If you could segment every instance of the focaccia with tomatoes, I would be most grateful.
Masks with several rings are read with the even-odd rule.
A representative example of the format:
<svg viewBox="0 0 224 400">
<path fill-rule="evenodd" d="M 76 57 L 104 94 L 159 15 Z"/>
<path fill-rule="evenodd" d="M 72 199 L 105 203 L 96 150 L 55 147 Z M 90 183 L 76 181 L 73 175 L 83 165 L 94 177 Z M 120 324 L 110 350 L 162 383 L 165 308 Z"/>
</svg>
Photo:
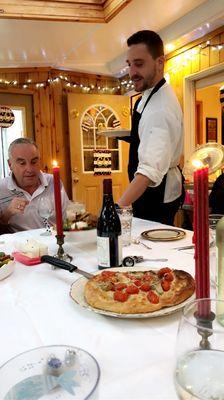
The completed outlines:
<svg viewBox="0 0 224 400">
<path fill-rule="evenodd" d="M 110 270 L 106 270 L 96 275 L 87 282 L 84 289 L 84 295 L 87 302 L 92 307 L 103 310 L 124 314 L 148 313 L 156 311 L 166 307 L 173 306 L 183 302 L 193 294 L 195 289 L 195 282 L 192 276 L 185 271 L 167 268 L 163 268 L 159 270 L 118 272 Z"/>
</svg>

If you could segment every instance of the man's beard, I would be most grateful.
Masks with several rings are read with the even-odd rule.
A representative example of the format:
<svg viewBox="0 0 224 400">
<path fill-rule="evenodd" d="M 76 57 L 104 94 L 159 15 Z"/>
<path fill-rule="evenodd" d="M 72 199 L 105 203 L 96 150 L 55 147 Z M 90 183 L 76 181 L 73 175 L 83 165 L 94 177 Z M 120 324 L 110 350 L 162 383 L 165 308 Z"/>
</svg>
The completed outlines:
<svg viewBox="0 0 224 400">
<path fill-rule="evenodd" d="M 141 78 L 141 80 L 139 83 L 137 80 L 136 85 L 137 92 L 138 91 L 143 92 L 146 90 L 151 88 L 155 85 L 156 81 L 156 67 L 154 67 L 154 70 L 146 77 L 145 78 L 140 75 L 137 75 L 132 78 L 132 79 L 137 78 Z M 134 83 L 134 88 L 135 86 L 135 81 Z M 138 88 L 138 84 L 140 84 L 139 86 Z"/>
</svg>

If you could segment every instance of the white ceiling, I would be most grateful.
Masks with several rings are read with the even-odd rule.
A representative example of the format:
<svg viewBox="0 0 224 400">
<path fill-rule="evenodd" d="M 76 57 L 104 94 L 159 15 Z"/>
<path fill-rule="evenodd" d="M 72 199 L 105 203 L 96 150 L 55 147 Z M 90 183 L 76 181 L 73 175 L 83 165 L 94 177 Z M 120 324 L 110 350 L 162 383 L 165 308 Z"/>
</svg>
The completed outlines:
<svg viewBox="0 0 224 400">
<path fill-rule="evenodd" d="M 117 76 L 121 76 L 124 71 L 126 55 L 126 39 L 137 30 L 148 29 L 157 31 L 163 39 L 165 44 L 171 41 L 178 41 L 178 45 L 183 45 L 190 41 L 203 35 L 219 26 L 224 25 L 224 0 L 132 0 L 119 14 L 108 23 L 104 24 L 69 22 L 39 21 L 7 19 L 0 19 L 0 33 L 1 41 L 0 68 L 17 67 L 50 66 L 54 68 Z"/>
</svg>

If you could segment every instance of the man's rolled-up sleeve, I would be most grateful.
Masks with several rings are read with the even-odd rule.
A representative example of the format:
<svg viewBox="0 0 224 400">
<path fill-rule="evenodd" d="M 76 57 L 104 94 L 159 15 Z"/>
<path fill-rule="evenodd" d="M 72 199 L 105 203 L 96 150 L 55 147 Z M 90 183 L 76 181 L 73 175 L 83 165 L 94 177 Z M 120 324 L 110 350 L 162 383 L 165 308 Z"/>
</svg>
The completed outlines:
<svg viewBox="0 0 224 400">
<path fill-rule="evenodd" d="M 136 174 L 141 174 L 147 176 L 154 184 L 151 183 L 149 186 L 158 186 L 169 169 L 171 165 L 172 156 L 179 139 L 177 136 L 177 128 L 178 122 L 175 115 L 169 113 L 158 111 L 160 112 L 155 112 L 147 119 L 140 121 L 139 130 L 140 143 L 138 153 L 139 162 Z"/>
</svg>

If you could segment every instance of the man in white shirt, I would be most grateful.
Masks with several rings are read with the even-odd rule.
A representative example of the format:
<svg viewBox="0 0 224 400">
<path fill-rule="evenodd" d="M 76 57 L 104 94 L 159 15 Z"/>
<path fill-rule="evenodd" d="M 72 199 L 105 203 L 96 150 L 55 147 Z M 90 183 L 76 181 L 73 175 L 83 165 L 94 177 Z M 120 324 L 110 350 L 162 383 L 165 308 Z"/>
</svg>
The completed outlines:
<svg viewBox="0 0 224 400">
<path fill-rule="evenodd" d="M 33 140 L 28 138 L 19 138 L 12 142 L 9 147 L 9 157 L 8 161 L 11 172 L 9 176 L 0 181 L 0 222 L 8 227 L 10 232 L 14 232 L 44 227 L 44 220 L 39 214 L 38 210 L 39 206 L 39 199 L 43 198 L 50 201 L 54 210 L 54 196 L 53 175 L 40 172 L 40 154 L 37 146 Z M 62 210 L 64 214 L 68 204 L 68 197 L 62 184 L 61 192 L 62 198 Z M 53 212 L 49 219 L 50 224 L 55 224 L 55 213 Z"/>
<path fill-rule="evenodd" d="M 182 175 L 178 167 L 179 160 L 182 153 L 183 140 L 182 111 L 175 94 L 164 78 L 164 54 L 163 43 L 159 35 L 152 31 L 144 30 L 134 34 L 126 41 L 129 47 L 127 61 L 129 68 L 129 75 L 133 82 L 136 92 L 143 92 L 142 97 L 136 103 L 133 114 L 131 136 L 126 140 L 130 142 L 129 164 L 128 168 L 130 183 L 118 202 L 119 207 L 133 205 L 134 216 L 145 219 L 161 222 L 166 224 L 173 225 L 174 217 L 179 207 L 183 192 Z"/>
</svg>

